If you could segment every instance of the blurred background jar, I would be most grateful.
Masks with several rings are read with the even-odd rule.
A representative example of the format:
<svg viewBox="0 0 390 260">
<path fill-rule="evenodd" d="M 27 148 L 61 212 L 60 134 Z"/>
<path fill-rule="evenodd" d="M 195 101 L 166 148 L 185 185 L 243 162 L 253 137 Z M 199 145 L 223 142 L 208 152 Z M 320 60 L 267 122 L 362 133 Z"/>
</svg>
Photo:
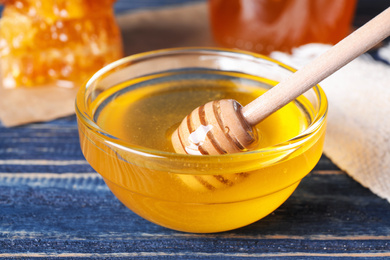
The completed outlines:
<svg viewBox="0 0 390 260">
<path fill-rule="evenodd" d="M 251 51 L 264 54 L 268 54 L 273 51 L 277 51 L 290 52 L 295 47 L 314 42 L 318 43 L 335 44 L 350 33 L 356 6 L 356 0 L 209 0 L 209 6 L 211 27 L 214 38 L 217 44 L 224 47 L 235 48 Z"/>
</svg>

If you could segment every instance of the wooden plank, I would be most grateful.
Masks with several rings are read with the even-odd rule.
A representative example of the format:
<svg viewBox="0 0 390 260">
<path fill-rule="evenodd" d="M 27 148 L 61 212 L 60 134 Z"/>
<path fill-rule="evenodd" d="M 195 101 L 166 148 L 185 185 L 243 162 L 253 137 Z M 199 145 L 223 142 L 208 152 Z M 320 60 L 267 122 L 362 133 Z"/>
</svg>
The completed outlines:
<svg viewBox="0 0 390 260">
<path fill-rule="evenodd" d="M 303 180 L 295 193 L 276 211 L 262 220 L 243 228 L 219 234 L 189 234 L 173 231 L 153 224 L 137 216 L 121 204 L 108 190 L 76 189 L 62 184 L 55 187 L 31 187 L 24 185 L 9 187 L 0 187 L 1 208 L 0 219 L 0 253 L 16 256 L 25 252 L 50 254 L 54 252 L 68 254 L 80 253 L 79 257 L 94 253 L 109 254 L 131 252 L 141 255 L 170 256 L 191 255 L 195 257 L 237 257 L 246 255 L 275 257 L 280 256 L 290 257 L 309 256 L 340 257 L 348 256 L 371 257 L 383 257 L 390 253 L 390 205 L 354 181 L 344 173 L 328 174 L 313 172 Z"/>
</svg>

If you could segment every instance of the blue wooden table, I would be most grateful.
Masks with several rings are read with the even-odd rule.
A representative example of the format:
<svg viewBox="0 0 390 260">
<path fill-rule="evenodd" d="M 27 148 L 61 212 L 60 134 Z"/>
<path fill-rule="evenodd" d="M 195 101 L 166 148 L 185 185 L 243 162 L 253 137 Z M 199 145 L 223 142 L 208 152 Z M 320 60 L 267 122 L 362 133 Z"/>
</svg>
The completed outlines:
<svg viewBox="0 0 390 260">
<path fill-rule="evenodd" d="M 49 122 L 32 124 L 10 128 L 0 126 L 0 258 L 53 258 L 58 257 L 76 259 L 90 258 L 105 259 L 129 258 L 144 259 L 230 259 L 241 259 L 267 257 L 273 259 L 285 258 L 298 259 L 306 257 L 312 259 L 343 259 L 356 257 L 360 259 L 390 259 L 390 204 L 356 182 L 324 156 L 315 168 L 302 182 L 298 188 L 286 202 L 272 214 L 254 224 L 233 231 L 215 234 L 192 234 L 173 231 L 153 224 L 139 217 L 123 206 L 108 189 L 101 178 L 86 162 L 80 150 L 75 115 Z M 120 1 L 118 12 L 127 8 L 135 8 L 131 3 L 142 1 Z M 160 1 L 148 1 L 155 4 Z"/>
</svg>

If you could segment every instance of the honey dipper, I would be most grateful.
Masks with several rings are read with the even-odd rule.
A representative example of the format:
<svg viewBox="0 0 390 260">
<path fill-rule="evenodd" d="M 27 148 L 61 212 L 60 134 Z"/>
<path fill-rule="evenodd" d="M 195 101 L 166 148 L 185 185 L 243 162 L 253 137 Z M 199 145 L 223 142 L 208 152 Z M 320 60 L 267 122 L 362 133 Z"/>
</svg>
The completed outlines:
<svg viewBox="0 0 390 260">
<path fill-rule="evenodd" d="M 199 155 L 210 155 L 230 153 L 235 153 L 248 150 L 255 139 L 254 126 L 273 113 L 293 100 L 336 71 L 383 40 L 390 35 L 390 7 L 342 40 L 326 52 L 301 69 L 292 74 L 287 78 L 244 107 L 234 100 L 228 99 L 213 101 L 197 108 L 183 120 L 172 136 L 172 143 L 176 153 Z"/>
</svg>

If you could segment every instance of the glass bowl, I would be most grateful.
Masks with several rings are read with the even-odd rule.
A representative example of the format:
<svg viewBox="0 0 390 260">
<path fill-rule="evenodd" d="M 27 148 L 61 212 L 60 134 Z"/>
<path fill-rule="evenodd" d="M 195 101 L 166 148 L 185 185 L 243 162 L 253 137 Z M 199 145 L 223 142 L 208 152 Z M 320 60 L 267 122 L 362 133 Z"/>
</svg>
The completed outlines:
<svg viewBox="0 0 390 260">
<path fill-rule="evenodd" d="M 176 154 L 169 149 L 158 149 L 153 147 L 156 130 L 145 126 L 149 120 L 157 120 L 165 115 L 153 115 L 171 107 L 169 113 L 176 116 L 163 132 L 169 144 L 169 135 L 186 115 L 198 106 L 207 102 L 201 98 L 205 89 L 218 92 L 220 83 L 225 84 L 227 97 L 234 92 L 235 97 L 258 94 L 257 90 L 269 88 L 295 71 L 290 67 L 264 56 L 247 52 L 213 48 L 176 48 L 143 53 L 121 59 L 100 70 L 79 90 L 76 100 L 76 109 L 81 147 L 87 161 L 100 174 L 111 191 L 123 204 L 140 216 L 161 226 L 185 232 L 206 233 L 226 231 L 241 227 L 257 221 L 274 211 L 291 195 L 301 181 L 313 168 L 321 157 L 325 133 L 327 112 L 327 99 L 319 85 L 315 86 L 292 103 L 300 112 L 287 114 L 283 117 L 275 116 L 267 133 L 260 133 L 259 140 L 268 134 L 272 138 L 291 122 L 306 122 L 297 133 L 292 132 L 285 140 L 263 144 L 250 151 L 233 154 L 203 156 Z M 158 106 L 145 112 L 137 112 L 130 100 L 137 100 L 141 92 L 146 98 L 145 105 Z M 179 97 L 177 102 L 170 102 L 163 106 L 158 103 L 154 98 L 170 91 Z M 133 131 L 145 136 L 128 138 L 127 133 Z M 180 105 L 189 105 L 185 110 Z M 282 125 L 273 126 L 275 121 Z M 180 100 L 182 94 L 187 100 Z"/>
</svg>

